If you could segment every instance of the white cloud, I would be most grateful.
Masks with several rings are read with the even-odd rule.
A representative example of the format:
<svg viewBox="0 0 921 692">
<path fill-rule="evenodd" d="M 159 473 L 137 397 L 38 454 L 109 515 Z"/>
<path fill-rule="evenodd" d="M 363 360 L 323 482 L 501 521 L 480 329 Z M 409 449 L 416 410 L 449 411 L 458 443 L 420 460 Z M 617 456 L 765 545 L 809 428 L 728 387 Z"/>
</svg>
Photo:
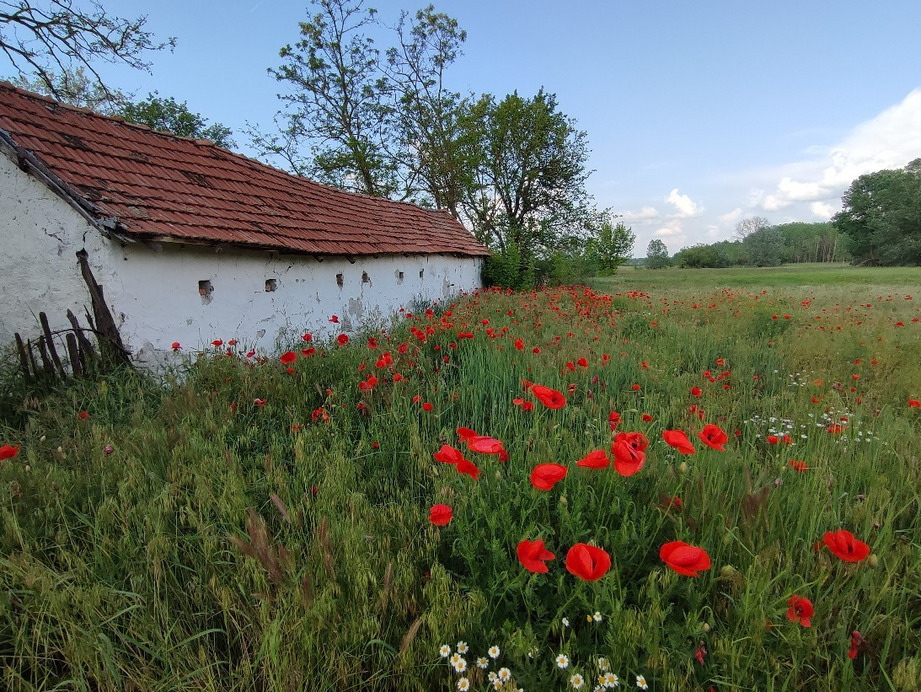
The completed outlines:
<svg viewBox="0 0 921 692">
<path fill-rule="evenodd" d="M 678 188 L 674 188 L 665 199 L 667 203 L 671 204 L 676 208 L 677 212 L 676 216 L 680 218 L 688 218 L 700 215 L 705 209 L 694 201 L 687 195 L 679 194 Z"/>
<path fill-rule="evenodd" d="M 776 172 L 780 179 L 772 193 L 755 190 L 755 204 L 765 211 L 776 211 L 800 202 L 822 203 L 810 206 L 814 214 L 824 216 L 832 200 L 838 200 L 854 179 L 863 174 L 885 169 L 901 168 L 910 161 L 921 156 L 921 89 L 915 89 L 901 102 L 887 109 L 872 119 L 857 126 L 839 143 L 825 150 L 815 147 L 809 151 L 821 154 L 812 159 L 789 164 Z"/>
<path fill-rule="evenodd" d="M 659 212 L 654 207 L 648 206 L 643 206 L 640 211 L 626 211 L 621 215 L 624 221 L 644 221 L 659 218 Z"/>
<path fill-rule="evenodd" d="M 829 219 L 839 210 L 830 204 L 822 202 L 815 202 L 810 205 L 810 209 L 815 216 L 825 219 Z"/>
<path fill-rule="evenodd" d="M 742 208 L 738 207 L 731 211 L 718 217 L 719 225 L 730 227 L 734 227 L 737 222 L 742 218 L 744 212 Z"/>
</svg>

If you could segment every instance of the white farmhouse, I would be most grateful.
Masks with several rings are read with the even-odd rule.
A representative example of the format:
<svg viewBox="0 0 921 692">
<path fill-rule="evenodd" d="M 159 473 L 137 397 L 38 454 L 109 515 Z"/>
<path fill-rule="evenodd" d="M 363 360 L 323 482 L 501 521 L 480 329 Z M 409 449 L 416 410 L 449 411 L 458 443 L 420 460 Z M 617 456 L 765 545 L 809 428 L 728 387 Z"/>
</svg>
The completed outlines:
<svg viewBox="0 0 921 692">
<path fill-rule="evenodd" d="M 0 82 L 0 294 L 0 344 L 10 343 L 16 331 L 30 337 L 39 331 L 37 313 L 46 312 L 53 330 L 68 328 L 66 309 L 82 316 L 91 299 L 77 257 L 83 252 L 126 346 L 137 362 L 156 364 L 176 341 L 188 348 L 198 348 L 220 338 L 267 350 L 304 330 L 325 336 L 366 325 L 385 324 L 402 307 L 416 300 L 439 301 L 479 286 L 481 263 L 488 252 L 449 214 L 383 199 L 346 193 L 286 173 L 207 143 L 173 136 L 58 103 Z"/>
</svg>

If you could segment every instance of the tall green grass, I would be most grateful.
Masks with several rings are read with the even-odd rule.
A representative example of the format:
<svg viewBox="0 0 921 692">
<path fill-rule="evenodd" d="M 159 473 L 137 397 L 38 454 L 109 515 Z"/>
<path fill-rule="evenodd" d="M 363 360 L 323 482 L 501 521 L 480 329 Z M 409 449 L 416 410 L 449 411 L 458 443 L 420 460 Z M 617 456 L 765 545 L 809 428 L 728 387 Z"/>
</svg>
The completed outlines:
<svg viewBox="0 0 921 692">
<path fill-rule="evenodd" d="M 642 674 L 652 689 L 917 689 L 921 680 L 919 449 L 921 410 L 907 405 L 921 396 L 919 296 L 882 275 L 869 286 L 770 283 L 729 289 L 676 282 L 672 271 L 638 289 L 623 273 L 604 294 L 580 287 L 522 294 L 484 292 L 465 298 L 442 313 L 418 314 L 369 347 L 356 337 L 346 348 L 328 344 L 287 367 L 275 357 L 258 360 L 216 350 L 203 353 L 167 385 L 128 373 L 72 386 L 31 404 L 25 426 L 4 429 L 0 443 L 21 445 L 19 455 L 0 465 L 0 656 L 5 687 L 12 689 L 455 689 L 462 676 L 480 690 L 504 666 L 513 680 L 506 689 L 564 689 L 577 672 L 594 689 L 602 656 L 627 688 Z M 575 466 L 591 449 L 611 449 L 610 413 L 623 417 L 618 430 L 644 432 L 650 439 L 645 468 L 632 477 Z M 583 582 L 565 569 L 566 551 L 578 541 L 599 545 L 612 556 L 612 569 L 598 582 Z M 706 549 L 713 567 L 695 579 L 676 574 L 658 558 L 661 544 L 678 539 Z M 823 532 L 846 528 L 870 545 L 873 556 L 860 564 L 845 564 L 820 545 Z M 530 574 L 515 558 L 518 541 L 539 538 L 556 554 L 547 574 Z M 564 409 L 524 411 L 515 398 L 534 401 L 522 380 L 558 388 L 569 399 Z M 503 441 L 509 461 L 465 450 L 456 430 L 461 425 Z M 530 485 L 531 468 L 546 461 L 567 465 L 568 476 L 547 493 Z M 444 443 L 458 448 L 481 469 L 478 481 L 432 458 Z M 787 601 L 794 593 L 811 599 L 816 611 L 808 630 L 786 619 Z M 705 422 L 729 432 L 727 452 L 711 451 L 695 438 Z M 697 453 L 681 457 L 661 440 L 663 429 L 685 429 Z M 444 644 L 455 654 L 459 641 L 468 643 L 463 676 L 438 654 Z M 428 523 L 429 507 L 437 502 L 453 507 L 447 527 Z M 856 658 L 847 658 L 855 629 L 863 637 Z M 370 392 L 357 387 L 372 372 L 380 381 Z M 385 350 L 394 363 L 376 367 Z"/>
</svg>

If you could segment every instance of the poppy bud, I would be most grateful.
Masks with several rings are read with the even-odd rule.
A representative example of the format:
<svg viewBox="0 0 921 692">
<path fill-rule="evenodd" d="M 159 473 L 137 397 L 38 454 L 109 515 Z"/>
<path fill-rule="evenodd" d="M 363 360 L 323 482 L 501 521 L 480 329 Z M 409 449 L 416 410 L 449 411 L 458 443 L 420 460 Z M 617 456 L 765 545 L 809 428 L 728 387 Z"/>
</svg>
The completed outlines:
<svg viewBox="0 0 921 692">
<path fill-rule="evenodd" d="M 681 473 L 686 473 L 688 470 L 688 464 L 685 462 L 681 462 L 681 463 L 678 468 Z"/>
<path fill-rule="evenodd" d="M 705 632 L 709 632 L 711 628 L 709 624 L 709 623 L 704 622 L 702 626 L 702 630 Z"/>
<path fill-rule="evenodd" d="M 868 559 L 868 565 L 872 568 L 877 568 L 879 564 L 879 557 L 875 554 L 871 554 Z"/>
</svg>

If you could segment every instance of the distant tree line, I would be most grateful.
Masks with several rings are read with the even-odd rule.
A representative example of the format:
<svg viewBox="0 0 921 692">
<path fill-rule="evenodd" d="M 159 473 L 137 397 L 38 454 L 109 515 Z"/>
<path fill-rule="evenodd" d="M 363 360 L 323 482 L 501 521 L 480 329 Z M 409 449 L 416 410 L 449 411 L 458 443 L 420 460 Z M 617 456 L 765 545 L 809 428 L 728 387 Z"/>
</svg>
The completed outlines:
<svg viewBox="0 0 921 692">
<path fill-rule="evenodd" d="M 777 266 L 786 263 L 825 262 L 841 262 L 850 260 L 851 256 L 847 248 L 847 240 L 832 223 L 811 223 L 797 222 L 775 225 L 760 217 L 753 217 L 742 221 L 738 224 L 734 238 L 711 244 L 698 244 L 683 248 L 669 258 L 667 246 L 659 239 L 652 240 L 647 249 L 646 267 L 661 268 L 669 266 L 688 268 L 717 268 L 735 266 Z"/>
<path fill-rule="evenodd" d="M 654 239 L 648 245 L 645 266 L 652 268 L 671 266 L 691 268 L 742 266 L 775 266 L 785 263 L 850 261 L 855 264 L 872 266 L 921 265 L 921 158 L 917 158 L 901 169 L 879 171 L 862 175 L 854 180 L 842 198 L 842 209 L 827 223 L 792 223 L 773 225 L 762 217 L 750 217 L 739 222 L 733 239 L 681 248 L 672 258 L 661 239 Z"/>
</svg>

